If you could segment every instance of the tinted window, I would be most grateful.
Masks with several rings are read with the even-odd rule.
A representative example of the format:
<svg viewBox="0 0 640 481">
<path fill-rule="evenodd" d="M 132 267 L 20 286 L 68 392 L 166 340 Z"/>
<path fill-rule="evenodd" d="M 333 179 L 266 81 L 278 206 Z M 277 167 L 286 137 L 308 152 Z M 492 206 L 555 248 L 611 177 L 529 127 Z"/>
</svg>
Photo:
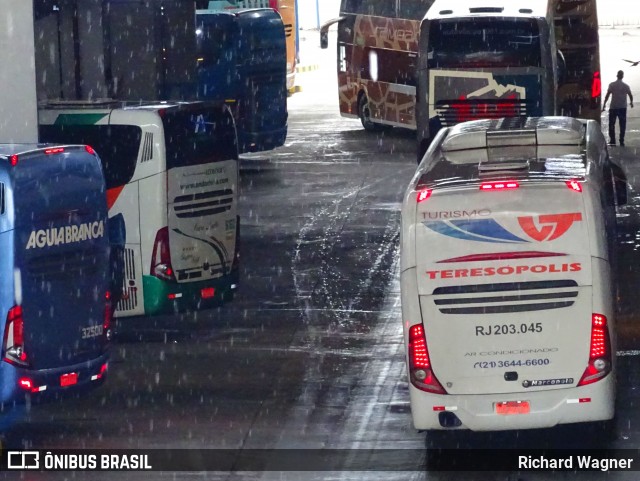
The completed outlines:
<svg viewBox="0 0 640 481">
<path fill-rule="evenodd" d="M 398 18 L 420 20 L 424 17 L 434 0 L 400 0 L 400 4 L 398 14 Z"/>
<path fill-rule="evenodd" d="M 231 23 L 225 23 L 217 25 L 214 23 L 213 25 L 205 24 L 199 26 L 196 32 L 197 52 L 197 56 L 199 60 L 199 65 L 206 67 L 214 66 L 223 63 L 231 62 L 233 58 L 233 49 L 231 43 L 231 38 L 233 34 L 230 27 Z"/>
<path fill-rule="evenodd" d="M 350 13 L 388 17 L 395 17 L 395 0 L 343 0 L 341 7 L 341 12 L 346 13 Z"/>
<path fill-rule="evenodd" d="M 123 125 L 41 125 L 39 128 L 40 140 L 44 142 L 68 144 L 84 144 L 92 146 L 98 154 L 102 163 L 107 189 L 127 184 L 131 179 L 135 171 L 142 133 L 141 128 L 137 126 Z"/>
<path fill-rule="evenodd" d="M 428 68 L 467 67 L 521 67 L 528 66 L 541 67 L 541 52 L 540 35 L 537 23 L 534 19 L 514 19 L 476 18 L 474 19 L 436 20 L 431 23 L 429 37 Z"/>
<path fill-rule="evenodd" d="M 196 109 L 180 109 L 168 110 L 163 117 L 165 132 L 167 163 L 167 169 L 184 166 L 201 164 L 237 158 L 237 145 L 236 134 L 233 119 L 227 109 L 215 106 Z"/>
</svg>

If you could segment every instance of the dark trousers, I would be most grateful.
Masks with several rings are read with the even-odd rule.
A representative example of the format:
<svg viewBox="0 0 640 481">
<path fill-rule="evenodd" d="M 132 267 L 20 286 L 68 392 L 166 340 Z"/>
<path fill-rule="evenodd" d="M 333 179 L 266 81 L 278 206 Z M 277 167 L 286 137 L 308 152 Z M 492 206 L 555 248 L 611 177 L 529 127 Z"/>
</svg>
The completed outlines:
<svg viewBox="0 0 640 481">
<path fill-rule="evenodd" d="M 620 135 L 619 136 L 620 143 L 624 143 L 625 134 L 626 128 L 626 118 L 627 108 L 621 108 L 619 109 L 609 109 L 609 132 L 610 142 L 615 143 L 615 126 L 616 118 L 620 119 L 619 120 Z"/>
</svg>

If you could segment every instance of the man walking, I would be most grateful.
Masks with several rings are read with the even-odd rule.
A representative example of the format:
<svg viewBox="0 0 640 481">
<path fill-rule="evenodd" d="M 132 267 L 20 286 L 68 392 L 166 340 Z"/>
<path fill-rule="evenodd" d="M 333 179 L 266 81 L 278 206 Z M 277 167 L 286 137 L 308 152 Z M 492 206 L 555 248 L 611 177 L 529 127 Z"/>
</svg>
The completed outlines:
<svg viewBox="0 0 640 481">
<path fill-rule="evenodd" d="M 619 138 L 620 146 L 625 146 L 624 142 L 626 127 L 627 99 L 628 94 L 631 108 L 633 108 L 633 97 L 629 86 L 623 82 L 624 73 L 621 69 L 617 74 L 617 81 L 610 83 L 605 98 L 603 105 L 603 111 L 606 110 L 606 105 L 610 95 L 612 99 L 609 111 L 609 136 L 610 138 L 609 145 L 615 145 L 615 126 L 616 118 L 619 119 L 619 123 L 620 133 Z"/>
</svg>

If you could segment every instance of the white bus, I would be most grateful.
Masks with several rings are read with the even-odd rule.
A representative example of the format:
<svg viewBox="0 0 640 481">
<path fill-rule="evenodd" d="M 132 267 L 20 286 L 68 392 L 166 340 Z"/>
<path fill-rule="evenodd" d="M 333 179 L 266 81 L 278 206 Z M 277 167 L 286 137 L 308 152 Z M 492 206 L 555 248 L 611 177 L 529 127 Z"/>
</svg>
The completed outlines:
<svg viewBox="0 0 640 481">
<path fill-rule="evenodd" d="M 170 103 L 161 102 L 148 105 L 124 106 L 120 103 L 91 103 L 57 102 L 41 106 L 39 113 L 40 140 L 48 142 L 83 143 L 93 146 L 102 160 L 107 188 L 107 200 L 110 218 L 120 213 L 124 216 L 126 229 L 125 274 L 123 297 L 117 305 L 116 316 L 148 315 L 212 306 L 230 298 L 237 285 L 239 226 L 237 211 L 238 183 L 237 137 L 231 113 L 226 106 L 198 102 Z"/>
<path fill-rule="evenodd" d="M 626 179 L 616 177 L 619 171 L 610 161 L 599 123 L 566 117 L 544 117 L 480 120 L 442 129 L 420 164 L 406 194 L 402 212 L 401 269 L 401 294 L 413 421 L 416 429 L 445 429 L 498 430 L 552 427 L 556 424 L 611 420 L 614 415 L 615 383 L 615 312 L 611 269 L 615 229 L 615 205 L 626 202 Z"/>
</svg>

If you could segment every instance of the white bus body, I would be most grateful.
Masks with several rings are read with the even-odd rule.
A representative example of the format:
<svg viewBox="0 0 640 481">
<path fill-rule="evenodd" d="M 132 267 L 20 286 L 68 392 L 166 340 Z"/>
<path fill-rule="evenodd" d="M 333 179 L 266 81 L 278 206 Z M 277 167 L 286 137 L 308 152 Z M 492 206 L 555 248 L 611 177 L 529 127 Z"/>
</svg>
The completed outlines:
<svg viewBox="0 0 640 481">
<path fill-rule="evenodd" d="M 402 210 L 401 271 L 402 307 L 413 420 L 416 429 L 449 429 L 496 430 L 551 427 L 557 424 L 609 420 L 614 416 L 615 382 L 615 317 L 611 263 L 614 242 L 616 197 L 622 203 L 623 191 L 616 196 L 615 167 L 609 159 L 604 138 L 596 122 L 563 117 L 479 120 L 442 129 L 422 160 L 406 194 Z"/>
<path fill-rule="evenodd" d="M 125 273 L 124 295 L 115 313 L 118 317 L 161 313 L 208 306 L 230 298 L 237 284 L 239 227 L 237 213 L 238 179 L 237 142 L 234 123 L 227 107 L 199 102 L 185 102 L 123 107 L 91 105 L 51 104 L 39 110 L 40 136 L 43 141 L 60 142 L 64 139 L 76 139 L 93 146 L 102 158 L 107 184 L 107 198 L 110 217 L 122 213 L 126 227 Z"/>
</svg>

